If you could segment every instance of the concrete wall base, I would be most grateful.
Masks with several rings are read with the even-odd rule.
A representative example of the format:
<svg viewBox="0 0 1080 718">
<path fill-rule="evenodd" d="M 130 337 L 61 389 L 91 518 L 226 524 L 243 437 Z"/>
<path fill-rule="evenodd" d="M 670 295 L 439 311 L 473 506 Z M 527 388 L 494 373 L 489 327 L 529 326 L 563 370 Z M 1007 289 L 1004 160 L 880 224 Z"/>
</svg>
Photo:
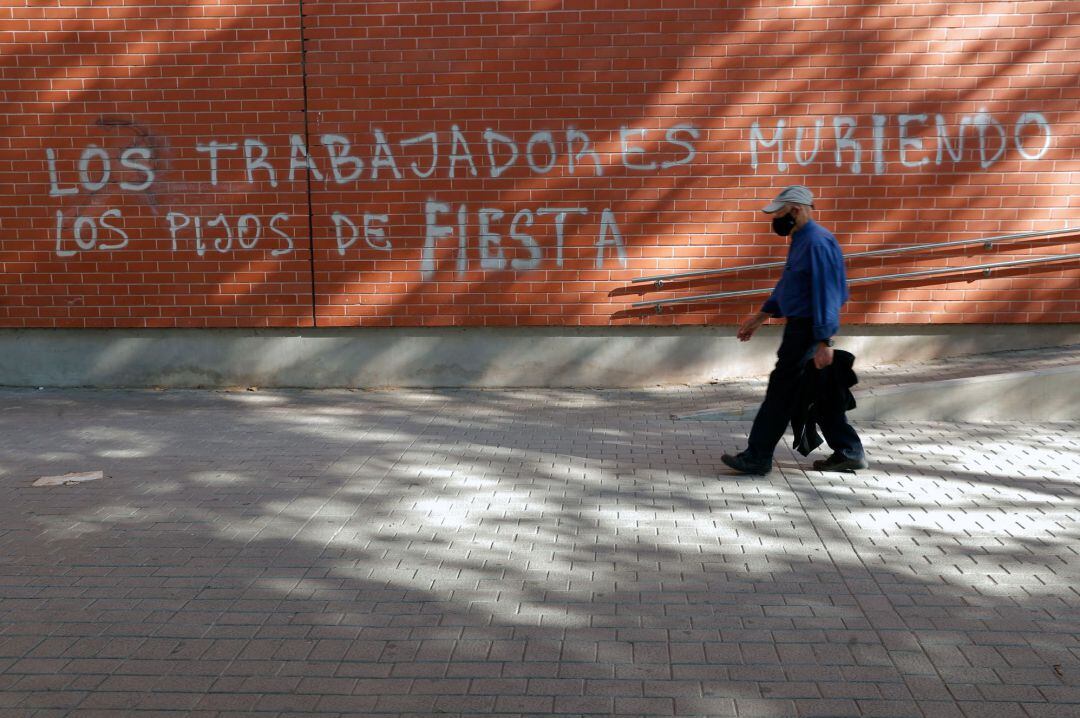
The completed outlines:
<svg viewBox="0 0 1080 718">
<path fill-rule="evenodd" d="M 632 387 L 708 383 L 732 378 L 767 375 L 774 361 L 781 327 L 767 326 L 747 344 L 734 339 L 734 327 L 632 327 L 516 329 L 496 328 L 237 330 L 82 330 L 0 329 L 0 386 L 168 387 L 173 388 L 249 386 L 320 388 L 349 387 Z M 1061 325 L 1008 325 L 846 326 L 837 345 L 855 353 L 862 365 L 923 360 L 996 351 L 1080 343 L 1080 324 Z"/>
<path fill-rule="evenodd" d="M 861 392 L 857 396 L 858 407 L 849 413 L 852 420 L 907 421 L 945 421 L 966 422 L 989 421 L 1014 422 L 1080 422 L 1080 367 L 1068 366 L 1052 369 L 1001 373 L 947 380 L 917 383 L 905 386 Z"/>
</svg>

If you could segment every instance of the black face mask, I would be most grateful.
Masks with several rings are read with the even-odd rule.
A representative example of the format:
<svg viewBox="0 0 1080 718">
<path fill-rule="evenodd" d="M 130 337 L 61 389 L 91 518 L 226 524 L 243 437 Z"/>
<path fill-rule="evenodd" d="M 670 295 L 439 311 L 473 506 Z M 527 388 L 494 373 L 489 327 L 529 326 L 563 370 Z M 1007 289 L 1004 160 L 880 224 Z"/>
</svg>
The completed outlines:
<svg viewBox="0 0 1080 718">
<path fill-rule="evenodd" d="M 772 228 L 775 233 L 780 236 L 785 237 L 789 236 L 796 225 L 796 218 L 790 213 L 785 215 L 778 217 L 772 219 Z"/>
</svg>

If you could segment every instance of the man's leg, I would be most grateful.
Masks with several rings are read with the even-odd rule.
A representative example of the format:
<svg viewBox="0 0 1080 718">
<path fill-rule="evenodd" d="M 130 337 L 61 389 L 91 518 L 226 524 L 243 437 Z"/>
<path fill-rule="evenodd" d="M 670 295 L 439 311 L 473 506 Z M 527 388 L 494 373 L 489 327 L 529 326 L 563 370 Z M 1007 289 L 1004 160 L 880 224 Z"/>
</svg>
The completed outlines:
<svg viewBox="0 0 1080 718">
<path fill-rule="evenodd" d="M 823 412 L 819 417 L 819 426 L 826 442 L 835 454 L 850 460 L 861 460 L 865 458 L 865 452 L 861 441 L 856 431 L 848 421 L 844 412 Z"/>
<path fill-rule="evenodd" d="M 831 398 L 819 402 L 818 423 L 826 442 L 833 451 L 831 456 L 823 460 L 816 460 L 813 465 L 815 469 L 826 471 L 852 471 L 867 468 L 863 445 L 855 429 L 848 422 L 844 408 L 836 398 L 841 392 L 836 385 L 836 375 L 830 372 L 818 372 L 817 396 Z"/>
<path fill-rule="evenodd" d="M 771 465 L 774 451 L 789 425 L 799 383 L 805 370 L 806 361 L 812 356 L 814 346 L 812 324 L 809 320 L 793 318 L 788 320 L 777 356 L 777 363 L 770 376 L 765 398 L 756 415 L 748 440 L 747 459 L 758 464 Z"/>
</svg>

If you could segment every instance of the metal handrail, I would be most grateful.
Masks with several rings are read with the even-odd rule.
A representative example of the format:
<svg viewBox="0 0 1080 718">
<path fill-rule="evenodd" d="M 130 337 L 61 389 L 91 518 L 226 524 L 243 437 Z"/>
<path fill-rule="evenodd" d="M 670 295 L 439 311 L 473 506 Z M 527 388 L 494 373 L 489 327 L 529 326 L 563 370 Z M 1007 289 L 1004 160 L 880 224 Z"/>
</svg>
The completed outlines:
<svg viewBox="0 0 1080 718">
<path fill-rule="evenodd" d="M 845 259 L 890 255 L 929 249 L 977 244 L 982 244 L 985 249 L 990 249 L 994 243 L 1028 238 L 1080 232 L 1080 226 L 1053 230 L 1037 231 L 997 236 L 979 239 L 956 240 L 944 242 L 914 245 L 846 254 Z M 745 265 L 734 267 L 694 271 L 690 272 L 639 278 L 631 280 L 631 284 L 654 282 L 660 289 L 665 281 L 717 275 L 753 269 L 771 269 L 785 266 L 785 261 Z"/>
<path fill-rule="evenodd" d="M 989 264 L 960 267 L 942 267 L 919 271 L 859 278 L 848 280 L 847 285 L 861 284 L 903 278 L 966 272 L 982 270 L 987 277 L 993 269 L 1054 262 L 1080 258 L 1080 253 L 1054 255 L 1022 260 L 1014 260 Z M 665 306 L 673 304 L 708 301 L 736 297 L 772 293 L 772 288 L 733 291 L 703 295 L 637 302 L 632 305 L 633 308 L 652 306 L 659 312 Z"/>
</svg>

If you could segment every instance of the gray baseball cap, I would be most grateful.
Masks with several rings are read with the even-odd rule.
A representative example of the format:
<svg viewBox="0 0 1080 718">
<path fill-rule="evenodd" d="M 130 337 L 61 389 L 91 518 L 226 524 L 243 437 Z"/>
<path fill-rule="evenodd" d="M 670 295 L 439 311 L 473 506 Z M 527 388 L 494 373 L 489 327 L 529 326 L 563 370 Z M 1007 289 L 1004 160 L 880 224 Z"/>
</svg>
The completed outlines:
<svg viewBox="0 0 1080 718">
<path fill-rule="evenodd" d="M 813 206 L 813 195 L 811 191 L 808 187 L 801 185 L 793 185 L 787 187 L 781 191 L 773 201 L 764 207 L 762 211 L 766 213 L 772 213 L 782 208 L 785 204 L 792 203 Z"/>
</svg>

